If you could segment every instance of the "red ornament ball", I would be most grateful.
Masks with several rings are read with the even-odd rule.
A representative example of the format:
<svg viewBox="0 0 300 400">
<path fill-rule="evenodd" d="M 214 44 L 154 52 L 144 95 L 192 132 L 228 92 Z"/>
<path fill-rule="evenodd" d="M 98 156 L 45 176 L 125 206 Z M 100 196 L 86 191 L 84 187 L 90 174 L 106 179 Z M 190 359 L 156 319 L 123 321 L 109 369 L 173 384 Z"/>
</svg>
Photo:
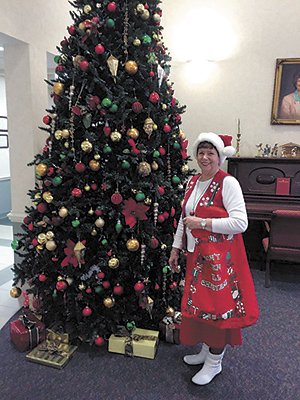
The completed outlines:
<svg viewBox="0 0 300 400">
<path fill-rule="evenodd" d="M 160 288 L 158 284 L 156 282 L 155 289 L 155 290 L 159 290 Z"/>
<path fill-rule="evenodd" d="M 95 214 L 98 216 L 102 215 L 102 209 L 99 207 L 97 207 L 95 211 Z"/>
<path fill-rule="evenodd" d="M 98 54 L 103 54 L 105 50 L 103 46 L 104 45 L 98 44 L 95 48 L 95 53 Z"/>
<path fill-rule="evenodd" d="M 47 115 L 43 117 L 43 122 L 44 124 L 49 125 L 51 123 L 51 119 L 49 115 Z"/>
<path fill-rule="evenodd" d="M 121 203 L 123 200 L 123 199 L 122 195 L 118 192 L 114 193 L 111 197 L 111 200 L 113 204 L 117 205 Z"/>
<path fill-rule="evenodd" d="M 35 237 L 32 241 L 32 245 L 35 246 L 39 245 L 38 244 L 38 242 L 36 238 Z"/>
<path fill-rule="evenodd" d="M 159 215 L 158 218 L 158 222 L 162 223 L 166 220 L 165 219 L 163 215 Z"/>
<path fill-rule="evenodd" d="M 149 242 L 149 247 L 152 249 L 156 249 L 158 247 L 159 243 L 158 239 L 157 239 L 154 237 L 152 237 Z"/>
<path fill-rule="evenodd" d="M 80 63 L 80 69 L 84 72 L 88 70 L 89 66 L 89 65 L 88 61 L 84 60 Z"/>
<path fill-rule="evenodd" d="M 86 167 L 82 162 L 80 162 L 76 164 L 75 168 L 77 172 L 81 173 L 85 171 Z"/>
<path fill-rule="evenodd" d="M 67 283 L 65 281 L 61 280 L 57 282 L 56 286 L 57 290 L 62 291 L 64 291 L 67 287 Z"/>
<path fill-rule="evenodd" d="M 163 155 L 161 156 L 165 155 L 166 151 L 163 147 L 160 147 L 159 150 L 160 155 Z"/>
<path fill-rule="evenodd" d="M 68 29 L 68 33 L 71 35 L 74 35 L 75 33 L 76 28 L 75 27 L 73 24 L 72 27 L 71 25 Z"/>
<path fill-rule="evenodd" d="M 138 282 L 135 284 L 134 289 L 136 292 L 140 292 L 144 289 L 144 285 L 143 283 L 139 281 L 140 282 Z"/>
<path fill-rule="evenodd" d="M 40 203 L 37 207 L 38 211 L 41 213 L 45 213 L 47 210 L 47 205 L 44 203 Z"/>
<path fill-rule="evenodd" d="M 134 103 L 132 107 L 133 111 L 137 114 L 138 114 L 142 111 L 143 107 L 141 103 L 137 101 L 137 102 Z"/>
<path fill-rule="evenodd" d="M 169 133 L 171 130 L 171 128 L 169 124 L 165 124 L 163 129 L 165 133 Z"/>
<path fill-rule="evenodd" d="M 95 190 L 93 191 L 97 190 L 98 187 L 96 183 L 93 183 L 91 186 L 92 190 Z"/>
<path fill-rule="evenodd" d="M 74 188 L 72 191 L 72 195 L 75 197 L 81 197 L 82 193 L 82 191 L 78 188 Z"/>
<path fill-rule="evenodd" d="M 40 274 L 39 276 L 39 280 L 40 282 L 44 282 L 46 280 L 46 276 L 44 274 Z"/>
<path fill-rule="evenodd" d="M 107 7 L 108 11 L 113 12 L 116 10 L 116 3 L 114 2 L 110 2 Z"/>
<path fill-rule="evenodd" d="M 58 74 L 63 71 L 64 68 L 63 65 L 59 64 L 55 69 L 55 72 Z"/>
<path fill-rule="evenodd" d="M 162 186 L 158 188 L 158 191 L 160 195 L 163 195 L 165 192 L 164 186 Z"/>
<path fill-rule="evenodd" d="M 170 285 L 170 289 L 172 290 L 176 290 L 177 288 L 177 284 L 175 281 Z"/>
<path fill-rule="evenodd" d="M 104 281 L 102 284 L 105 289 L 108 289 L 110 286 L 110 282 L 108 281 Z"/>
<path fill-rule="evenodd" d="M 90 316 L 92 312 L 92 310 L 87 306 L 83 309 L 82 314 L 85 316 Z"/>
<path fill-rule="evenodd" d="M 95 338 L 95 344 L 100 347 L 104 345 L 105 343 L 105 341 L 102 337 L 98 336 Z"/>
<path fill-rule="evenodd" d="M 105 276 L 106 275 L 102 272 L 99 272 L 97 275 L 97 276 L 99 279 L 103 279 Z"/>
<path fill-rule="evenodd" d="M 119 285 L 118 285 L 114 287 L 113 291 L 115 295 L 121 295 L 123 292 L 123 287 Z"/>
<path fill-rule="evenodd" d="M 155 72 L 154 71 L 150 71 L 149 75 L 151 76 L 149 77 L 154 77 L 155 76 Z"/>
<path fill-rule="evenodd" d="M 152 103 L 156 103 L 158 102 L 160 98 L 158 94 L 159 93 L 153 92 L 150 94 L 150 100 Z"/>
<path fill-rule="evenodd" d="M 105 126 L 103 129 L 105 135 L 108 136 L 110 135 L 111 129 L 109 126 Z"/>
</svg>

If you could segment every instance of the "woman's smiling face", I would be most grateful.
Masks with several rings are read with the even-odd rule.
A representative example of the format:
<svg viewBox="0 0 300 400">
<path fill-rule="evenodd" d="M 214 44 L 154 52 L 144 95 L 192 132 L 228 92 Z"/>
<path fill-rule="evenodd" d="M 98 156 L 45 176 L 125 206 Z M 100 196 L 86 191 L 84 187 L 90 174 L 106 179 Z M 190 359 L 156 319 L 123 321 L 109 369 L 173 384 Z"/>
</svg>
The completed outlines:
<svg viewBox="0 0 300 400">
<path fill-rule="evenodd" d="M 207 144 L 205 147 L 199 147 L 197 153 L 197 162 L 204 176 L 205 177 L 209 176 L 210 177 L 214 176 L 215 174 L 219 169 L 220 165 L 220 161 L 219 156 L 217 151 L 214 147 Z"/>
</svg>

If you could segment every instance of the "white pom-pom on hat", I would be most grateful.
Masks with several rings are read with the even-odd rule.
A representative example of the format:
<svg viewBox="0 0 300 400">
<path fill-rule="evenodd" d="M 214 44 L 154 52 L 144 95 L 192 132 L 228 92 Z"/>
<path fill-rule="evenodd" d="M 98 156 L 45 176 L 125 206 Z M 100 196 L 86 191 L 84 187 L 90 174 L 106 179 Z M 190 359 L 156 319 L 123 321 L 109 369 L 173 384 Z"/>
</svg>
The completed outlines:
<svg viewBox="0 0 300 400">
<path fill-rule="evenodd" d="M 208 142 L 215 146 L 219 154 L 220 160 L 220 165 L 222 165 L 227 157 L 230 157 L 234 155 L 236 151 L 234 147 L 231 144 L 232 140 L 232 136 L 228 135 L 219 135 L 215 133 L 211 132 L 203 132 L 205 133 L 200 133 L 193 146 L 193 153 L 195 158 L 197 158 L 197 152 L 199 144 L 203 142 Z"/>
</svg>

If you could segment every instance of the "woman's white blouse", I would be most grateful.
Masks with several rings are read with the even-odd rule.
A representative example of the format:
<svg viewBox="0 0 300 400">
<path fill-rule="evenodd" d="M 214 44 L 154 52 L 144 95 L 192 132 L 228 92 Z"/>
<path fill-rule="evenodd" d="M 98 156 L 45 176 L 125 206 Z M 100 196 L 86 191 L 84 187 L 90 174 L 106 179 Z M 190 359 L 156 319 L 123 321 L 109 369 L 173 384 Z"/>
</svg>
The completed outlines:
<svg viewBox="0 0 300 400">
<path fill-rule="evenodd" d="M 224 206 L 227 211 L 229 216 L 225 218 L 212 218 L 212 232 L 224 234 L 235 234 L 245 232 L 248 226 L 248 219 L 243 194 L 239 182 L 233 176 L 226 176 L 223 181 L 222 198 Z M 201 195 L 206 188 L 209 181 L 200 182 L 198 181 L 191 194 L 186 205 L 186 215 L 189 216 L 190 211 L 195 208 L 194 203 L 200 198 L 199 202 L 203 199 Z M 173 243 L 173 247 L 178 248 L 182 248 L 182 241 L 184 230 L 182 216 L 179 221 Z M 190 253 L 194 250 L 195 240 L 190 231 L 187 227 L 186 231 L 187 241 L 187 249 Z"/>
</svg>

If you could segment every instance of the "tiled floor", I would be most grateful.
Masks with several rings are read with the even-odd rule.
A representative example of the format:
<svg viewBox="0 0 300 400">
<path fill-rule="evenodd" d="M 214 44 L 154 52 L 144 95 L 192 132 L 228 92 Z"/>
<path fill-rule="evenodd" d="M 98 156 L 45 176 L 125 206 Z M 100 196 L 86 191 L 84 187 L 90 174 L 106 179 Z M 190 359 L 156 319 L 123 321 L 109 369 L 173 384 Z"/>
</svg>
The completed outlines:
<svg viewBox="0 0 300 400">
<path fill-rule="evenodd" d="M 14 261 L 14 256 L 13 251 L 10 244 L 13 238 L 13 229 L 11 224 L 7 218 L 3 219 L 0 219 L 0 329 L 4 326 L 7 321 L 19 310 L 21 306 L 20 302 L 24 298 L 15 299 L 10 296 L 10 290 L 12 287 L 12 282 L 13 274 L 11 270 L 11 267 Z"/>
</svg>

